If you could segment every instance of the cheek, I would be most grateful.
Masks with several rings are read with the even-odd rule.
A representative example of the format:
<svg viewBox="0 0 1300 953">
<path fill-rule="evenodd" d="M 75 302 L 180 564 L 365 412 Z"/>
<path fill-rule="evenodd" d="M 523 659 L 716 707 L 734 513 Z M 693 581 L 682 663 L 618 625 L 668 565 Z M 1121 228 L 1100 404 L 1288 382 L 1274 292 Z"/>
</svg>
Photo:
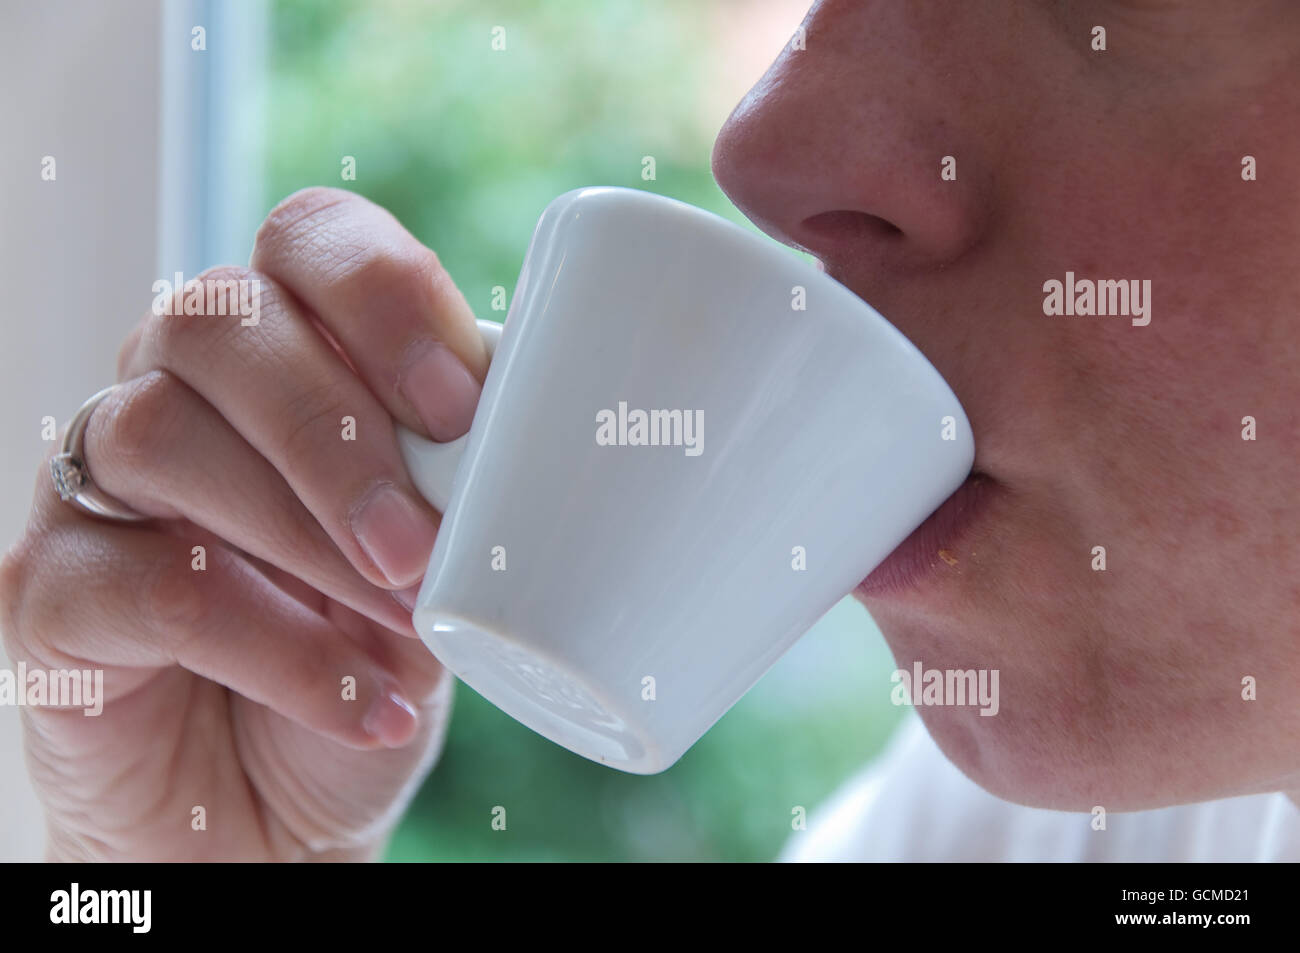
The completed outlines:
<svg viewBox="0 0 1300 953">
<path fill-rule="evenodd" d="M 1294 425 L 1300 377 L 1293 372 L 1300 355 L 1300 271 L 1296 266 L 1300 243 L 1300 132 L 1277 128 L 1237 102 L 1205 107 L 1205 112 L 1156 123 L 1132 140 L 1108 134 L 1108 126 L 1089 130 L 1092 138 L 1073 137 L 1063 149 L 1085 159 L 1053 175 L 1030 163 L 1016 170 L 1019 247 L 1030 252 L 1019 264 L 1028 284 L 1063 278 L 1068 269 L 1081 278 L 1150 281 L 1150 325 L 1138 328 L 1121 316 L 1045 316 L 1030 295 L 1028 332 L 1036 344 L 1037 359 L 1026 371 L 1066 371 L 1072 423 L 1122 444 L 1124 437 L 1156 439 L 1147 456 L 1207 448 L 1255 408 Z M 1269 175 L 1243 182 L 1240 160 L 1250 143 L 1268 143 Z M 1115 122 L 1115 127 L 1143 129 L 1143 124 Z M 1051 394 L 1051 382 L 1036 381 Z"/>
<path fill-rule="evenodd" d="M 1007 377 L 1021 395 L 1001 408 L 1023 442 L 1007 474 L 1026 497 L 1054 497 L 1060 508 L 1060 558 L 1081 558 L 1095 545 L 1107 545 L 1115 573 L 1127 573 L 1144 598 L 1165 604 L 1172 624 L 1212 614 L 1225 600 L 1235 604 L 1238 624 L 1263 621 L 1259 610 L 1278 612 L 1281 577 L 1300 578 L 1300 508 L 1294 499 L 1294 447 L 1300 444 L 1300 269 L 1294 267 L 1300 243 L 1300 169 L 1276 167 L 1267 182 L 1241 180 L 1239 157 L 1232 151 L 1189 142 L 1150 144 L 1149 156 L 1117 142 L 1098 156 L 1098 170 L 1062 181 L 1026 173 L 1026 193 L 1039 197 L 1022 209 L 1032 255 L 1022 266 L 1026 285 L 1074 272 L 1080 277 L 1151 281 L 1150 324 L 1140 328 L 1117 316 L 1045 316 L 1029 302 L 1015 368 Z M 1261 130 L 1199 120 L 1192 127 L 1217 129 L 1216 142 L 1259 140 Z M 1087 613 L 1112 625 L 1123 610 L 1121 585 Z M 1242 440 L 1251 425 L 1258 439 Z M 1276 129 L 1262 140 L 1276 142 Z"/>
</svg>

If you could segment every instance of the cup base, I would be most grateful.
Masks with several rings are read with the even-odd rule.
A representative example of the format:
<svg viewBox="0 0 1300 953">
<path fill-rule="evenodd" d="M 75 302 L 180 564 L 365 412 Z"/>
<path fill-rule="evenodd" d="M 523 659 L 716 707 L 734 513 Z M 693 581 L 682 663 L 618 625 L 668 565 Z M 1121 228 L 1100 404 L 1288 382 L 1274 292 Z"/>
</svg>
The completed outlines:
<svg viewBox="0 0 1300 953">
<path fill-rule="evenodd" d="M 438 613 L 419 628 L 422 639 L 442 664 L 487 700 L 542 736 L 588 759 L 634 774 L 656 774 L 671 766 L 635 728 L 598 699 L 599 690 L 564 664 L 534 649 L 526 647 L 496 631 L 463 618 Z"/>
</svg>

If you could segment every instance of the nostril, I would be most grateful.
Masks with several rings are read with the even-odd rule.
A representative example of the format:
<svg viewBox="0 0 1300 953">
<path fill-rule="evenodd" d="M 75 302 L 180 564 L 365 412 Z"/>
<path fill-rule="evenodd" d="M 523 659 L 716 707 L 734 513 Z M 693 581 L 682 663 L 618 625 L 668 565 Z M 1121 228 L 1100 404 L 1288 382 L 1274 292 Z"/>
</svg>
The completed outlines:
<svg viewBox="0 0 1300 953">
<path fill-rule="evenodd" d="M 850 243 L 866 240 L 892 239 L 902 235 L 902 230 L 891 221 L 865 212 L 846 210 L 838 210 L 816 214 L 806 219 L 800 224 L 805 244 L 812 245 Z"/>
</svg>

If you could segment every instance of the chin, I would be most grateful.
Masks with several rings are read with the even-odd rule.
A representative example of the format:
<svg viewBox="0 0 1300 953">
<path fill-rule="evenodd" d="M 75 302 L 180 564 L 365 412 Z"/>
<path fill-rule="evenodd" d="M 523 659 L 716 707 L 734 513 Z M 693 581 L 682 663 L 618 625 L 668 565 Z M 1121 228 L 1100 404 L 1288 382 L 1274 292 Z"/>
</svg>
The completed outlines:
<svg viewBox="0 0 1300 953">
<path fill-rule="evenodd" d="M 1083 758 L 1052 736 L 1052 732 L 1035 719 L 1027 723 L 1006 712 L 990 717 L 981 717 L 978 713 L 960 709 L 922 707 L 919 713 L 927 729 L 944 755 L 973 782 L 994 796 L 1023 806 L 1072 811 L 1088 811 L 1096 804 L 1115 804 L 1115 798 L 1101 795 L 1108 784 L 1094 772 L 1081 770 Z"/>
<path fill-rule="evenodd" d="M 960 641 L 937 637 L 932 629 L 912 619 L 894 626 L 884 611 L 879 621 L 894 654 L 896 670 L 914 674 L 919 662 L 923 678 L 934 685 L 932 672 L 953 673 L 952 688 L 965 672 L 966 685 L 976 684 L 984 668 L 984 685 L 992 690 L 996 670 L 996 712 L 986 696 L 960 705 L 950 691 L 941 704 L 922 697 L 914 707 L 942 753 L 973 782 L 1000 799 L 1031 807 L 1087 812 L 1099 804 L 1110 810 L 1135 810 L 1171 804 L 1169 783 L 1176 780 L 1165 770 L 1157 770 L 1151 753 L 1167 740 L 1151 728 L 1156 713 L 1143 701 L 1138 709 L 1110 689 L 1103 665 L 1092 652 L 1053 652 L 1043 639 L 1007 632 L 993 633 L 983 642 L 977 629 L 966 629 Z"/>
<path fill-rule="evenodd" d="M 1213 684 L 1233 683 L 1227 672 L 1213 673 L 1205 682 L 1177 679 L 1175 686 L 1156 680 L 1136 680 L 1107 668 L 1091 653 L 1034 656 L 1024 647 L 999 673 L 1000 703 L 997 714 L 985 717 L 976 707 L 918 705 L 917 712 L 942 753 L 975 784 L 1002 800 L 1030 807 L 1087 813 L 1098 805 L 1110 812 L 1137 811 L 1275 790 L 1276 765 L 1289 762 L 1276 725 L 1269 725 L 1265 711 L 1236 701 L 1233 691 L 1207 695 Z M 907 669 L 924 654 L 894 650 L 898 669 Z"/>
</svg>

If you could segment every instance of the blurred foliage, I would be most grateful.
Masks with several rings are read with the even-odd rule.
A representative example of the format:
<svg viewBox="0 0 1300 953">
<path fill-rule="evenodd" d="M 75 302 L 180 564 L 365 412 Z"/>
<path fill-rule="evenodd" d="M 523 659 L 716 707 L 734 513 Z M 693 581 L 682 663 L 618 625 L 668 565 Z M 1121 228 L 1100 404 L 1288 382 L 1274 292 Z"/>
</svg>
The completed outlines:
<svg viewBox="0 0 1300 953">
<path fill-rule="evenodd" d="M 456 708 L 443 758 L 423 788 L 390 847 L 391 860 L 517 860 L 764 861 L 773 859 L 791 833 L 792 807 L 801 806 L 812 812 L 844 779 L 878 752 L 904 711 L 887 700 L 893 662 L 865 611 L 847 600 L 833 610 L 670 770 L 647 778 L 620 773 L 567 752 L 504 715 L 463 684 L 457 686 Z M 491 811 L 497 804 L 506 807 L 508 825 L 505 832 L 490 829 Z"/>
<path fill-rule="evenodd" d="M 570 188 L 597 184 L 622 185 L 662 192 L 744 222 L 713 182 L 708 163 L 715 129 L 703 127 L 696 106 L 710 49 L 702 20 L 703 0 L 561 0 L 504 2 L 381 0 L 273 0 L 268 101 L 268 170 L 266 208 L 296 189 L 320 183 L 350 188 L 388 208 L 424 243 L 435 249 L 479 316 L 489 316 L 492 286 L 512 290 L 532 228 L 546 202 Z M 890 659 L 864 611 L 842 604 L 673 768 L 652 778 L 631 776 L 588 762 L 544 740 L 461 686 L 444 756 L 392 841 L 389 859 L 770 860 L 791 833 L 792 806 L 813 807 L 879 748 L 901 713 L 887 704 Z M 491 811 L 496 804 L 507 807 L 507 832 L 491 831 Z M 340 181 L 343 156 L 356 157 L 356 181 Z M 655 156 L 657 179 L 642 181 L 642 156 Z M 506 50 L 492 50 L 492 29 L 504 25 Z"/>
<path fill-rule="evenodd" d="M 712 180 L 708 161 L 715 129 L 703 128 L 696 108 L 707 51 L 698 0 L 556 0 L 484 4 L 474 0 L 333 2 L 278 0 L 273 6 L 269 192 L 266 205 L 307 184 L 329 184 L 353 189 L 393 211 L 414 235 L 436 250 L 479 316 L 488 316 L 492 286 L 512 290 L 532 228 L 545 204 L 564 191 L 586 185 L 621 185 L 662 192 L 744 222 Z M 356 158 L 357 180 L 340 181 L 341 158 L 347 154 Z M 642 156 L 656 158 L 656 181 L 642 181 Z M 504 26 L 506 50 L 492 50 L 492 27 Z"/>
</svg>

